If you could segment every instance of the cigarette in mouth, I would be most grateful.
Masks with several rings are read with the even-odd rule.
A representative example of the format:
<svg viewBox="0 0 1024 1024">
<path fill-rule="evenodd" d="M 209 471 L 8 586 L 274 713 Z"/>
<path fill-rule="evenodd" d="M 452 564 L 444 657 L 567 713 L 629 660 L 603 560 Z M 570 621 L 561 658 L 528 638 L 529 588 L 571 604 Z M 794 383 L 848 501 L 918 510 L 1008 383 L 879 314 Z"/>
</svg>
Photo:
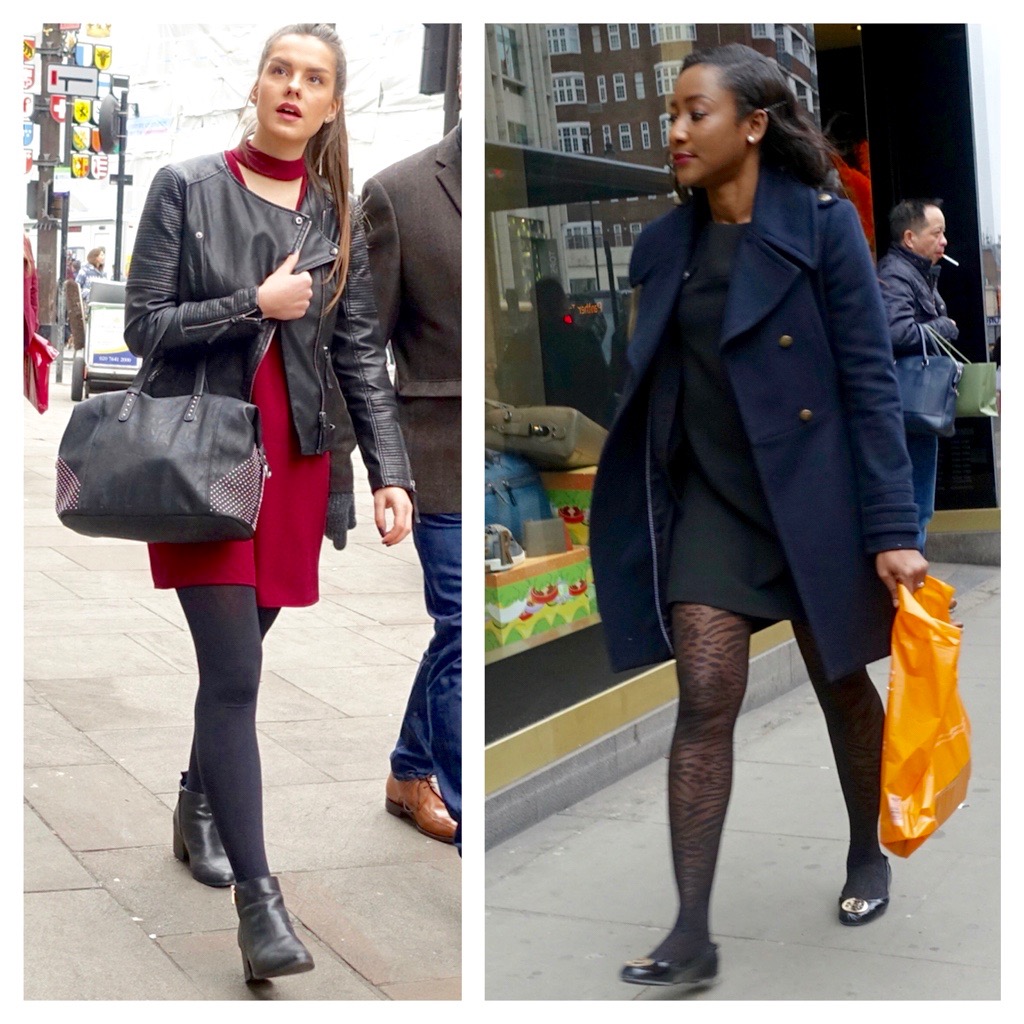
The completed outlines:
<svg viewBox="0 0 1024 1024">
<path fill-rule="evenodd" d="M 954 259 L 943 253 L 942 258 L 943 259 L 949 262 L 958 268 L 960 264 Z"/>
</svg>

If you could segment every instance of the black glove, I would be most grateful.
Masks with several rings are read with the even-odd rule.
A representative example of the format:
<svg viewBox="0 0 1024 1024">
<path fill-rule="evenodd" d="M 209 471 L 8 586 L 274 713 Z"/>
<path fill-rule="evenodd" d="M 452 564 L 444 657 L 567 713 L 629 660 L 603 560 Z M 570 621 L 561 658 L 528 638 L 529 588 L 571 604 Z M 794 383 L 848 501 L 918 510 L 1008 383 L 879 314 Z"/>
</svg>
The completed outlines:
<svg viewBox="0 0 1024 1024">
<path fill-rule="evenodd" d="M 347 532 L 356 526 L 356 520 L 354 506 L 354 494 L 350 492 L 334 492 L 329 495 L 324 535 L 331 540 L 338 551 L 345 548 L 347 541 Z"/>
</svg>

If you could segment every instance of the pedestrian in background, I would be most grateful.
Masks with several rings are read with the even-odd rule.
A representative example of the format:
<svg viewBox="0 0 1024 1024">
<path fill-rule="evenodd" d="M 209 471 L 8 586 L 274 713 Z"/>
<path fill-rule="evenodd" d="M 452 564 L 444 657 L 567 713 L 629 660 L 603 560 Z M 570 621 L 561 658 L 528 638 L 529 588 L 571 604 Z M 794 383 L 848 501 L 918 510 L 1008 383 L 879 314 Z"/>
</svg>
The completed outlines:
<svg viewBox="0 0 1024 1024">
<path fill-rule="evenodd" d="M 89 251 L 86 258 L 86 265 L 79 270 L 76 277 L 80 290 L 83 304 L 87 304 L 93 281 L 98 278 L 103 279 L 107 278 L 105 271 L 105 247 L 96 247 Z"/>
<path fill-rule="evenodd" d="M 438 143 L 387 168 L 368 180 L 362 194 L 371 269 L 383 336 L 390 339 L 395 358 L 399 412 L 417 488 L 419 514 L 412 531 L 423 572 L 426 609 L 434 621 L 434 634 L 417 670 L 395 746 L 385 790 L 385 805 L 392 814 L 408 817 L 422 833 L 443 842 L 453 842 L 461 855 L 462 520 L 461 511 L 461 315 L 462 150 L 461 122 Z M 435 776 L 440 796 L 430 784 Z"/>
<path fill-rule="evenodd" d="M 24 302 L 23 306 L 24 328 L 24 350 L 28 351 L 29 343 L 34 334 L 38 332 L 39 322 L 38 275 L 32 247 L 27 235 L 23 235 Z"/>
<path fill-rule="evenodd" d="M 126 296 L 126 342 L 137 356 L 155 352 L 160 364 L 150 386 L 154 395 L 192 394 L 198 358 L 205 358 L 208 390 L 252 401 L 259 409 L 269 474 L 254 540 L 217 543 L 149 545 L 154 585 L 177 590 L 200 666 L 193 744 L 173 818 L 174 851 L 201 883 L 233 886 L 246 981 L 308 971 L 314 962 L 291 926 L 277 879 L 270 874 L 264 842 L 261 769 L 255 724 L 263 639 L 283 606 L 306 606 L 318 601 L 318 557 L 327 521 L 331 427 L 350 415 L 373 489 L 376 525 L 386 546 L 400 542 L 410 531 L 412 483 L 376 317 L 360 213 L 350 200 L 344 106 L 346 63 L 338 37 L 328 25 L 306 24 L 285 27 L 269 37 L 259 61 L 258 76 L 249 98 L 255 107 L 255 130 L 237 148 L 162 168 L 155 177 L 140 221 Z"/>
<path fill-rule="evenodd" d="M 717 946 L 710 939 L 709 901 L 733 773 L 733 731 L 747 685 L 750 633 L 770 623 L 789 619 L 826 720 L 849 818 L 850 841 L 838 907 L 839 922 L 857 926 L 880 916 L 889 902 L 890 872 L 877 840 L 883 706 L 864 665 L 887 655 L 897 586 L 921 587 L 928 565 L 916 549 L 917 517 L 885 317 L 873 265 L 853 204 L 836 196 L 830 149 L 774 61 L 745 46 L 729 45 L 688 55 L 670 100 L 669 148 L 675 184 L 685 203 L 643 230 L 632 253 L 630 278 L 640 300 L 629 354 L 630 378 L 596 472 L 590 544 L 612 664 L 618 670 L 675 657 L 681 701 L 669 759 L 668 811 L 679 911 L 670 933 L 648 956 L 624 965 L 621 980 L 644 985 L 705 984 L 718 974 Z"/>
<path fill-rule="evenodd" d="M 939 265 L 946 249 L 945 221 L 940 199 L 908 199 L 895 205 L 889 215 L 891 245 L 879 262 L 877 271 L 888 319 L 894 356 L 898 357 L 922 353 L 922 328 L 929 328 L 948 341 L 954 342 L 959 336 L 958 326 L 947 314 L 946 306 L 938 291 Z M 918 510 L 918 547 L 924 552 L 928 525 L 934 513 L 937 474 L 938 438 L 936 434 L 907 432 L 906 443 L 913 468 L 914 495 Z M 927 349 L 937 355 L 933 341 L 925 338 Z"/>
</svg>

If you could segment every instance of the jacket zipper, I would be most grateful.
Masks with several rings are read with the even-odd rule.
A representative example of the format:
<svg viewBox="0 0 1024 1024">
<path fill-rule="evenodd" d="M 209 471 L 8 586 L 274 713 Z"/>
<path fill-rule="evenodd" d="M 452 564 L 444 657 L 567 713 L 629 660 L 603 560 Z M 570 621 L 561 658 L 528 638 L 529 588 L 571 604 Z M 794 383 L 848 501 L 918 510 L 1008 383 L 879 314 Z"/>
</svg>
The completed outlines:
<svg viewBox="0 0 1024 1024">
<path fill-rule="evenodd" d="M 670 653 L 674 653 L 674 647 L 665 625 L 660 593 L 657 538 L 653 515 L 651 454 L 652 450 L 652 413 L 649 401 L 648 406 L 645 445 L 645 479 L 648 528 L 652 554 L 654 606 L 660 630 Z"/>
<path fill-rule="evenodd" d="M 317 329 L 314 337 L 312 354 L 314 371 L 320 392 L 320 409 L 318 413 L 318 435 L 317 452 L 322 454 L 326 449 L 327 428 L 325 380 L 327 376 L 328 357 L 329 353 L 328 346 L 321 346 L 321 339 L 323 328 L 323 317 L 322 312 L 325 306 L 326 276 L 319 272 L 317 276 L 320 295 L 320 302 L 319 307 L 321 314 L 317 321 Z M 322 372 L 318 365 L 318 352 L 322 347 L 324 360 Z"/>
</svg>

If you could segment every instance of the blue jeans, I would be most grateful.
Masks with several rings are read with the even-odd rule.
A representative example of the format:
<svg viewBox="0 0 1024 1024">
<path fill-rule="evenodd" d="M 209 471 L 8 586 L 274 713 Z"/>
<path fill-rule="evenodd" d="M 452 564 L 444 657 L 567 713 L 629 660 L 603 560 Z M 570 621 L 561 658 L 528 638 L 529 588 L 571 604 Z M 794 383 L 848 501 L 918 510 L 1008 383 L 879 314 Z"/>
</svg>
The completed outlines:
<svg viewBox="0 0 1024 1024">
<path fill-rule="evenodd" d="M 423 514 L 413 528 L 413 537 L 423 571 L 426 609 L 434 621 L 434 633 L 417 671 L 395 749 L 391 755 L 391 769 L 396 779 L 405 780 L 436 774 L 442 798 L 453 819 L 458 823 L 455 844 L 461 856 L 461 659 L 462 541 L 461 514 Z"/>
<path fill-rule="evenodd" d="M 927 527 L 934 513 L 937 470 L 938 436 L 933 434 L 915 434 L 907 433 L 906 438 L 908 452 L 912 463 L 914 498 L 918 508 L 919 533 L 918 538 L 918 547 L 923 553 L 925 545 Z"/>
</svg>

